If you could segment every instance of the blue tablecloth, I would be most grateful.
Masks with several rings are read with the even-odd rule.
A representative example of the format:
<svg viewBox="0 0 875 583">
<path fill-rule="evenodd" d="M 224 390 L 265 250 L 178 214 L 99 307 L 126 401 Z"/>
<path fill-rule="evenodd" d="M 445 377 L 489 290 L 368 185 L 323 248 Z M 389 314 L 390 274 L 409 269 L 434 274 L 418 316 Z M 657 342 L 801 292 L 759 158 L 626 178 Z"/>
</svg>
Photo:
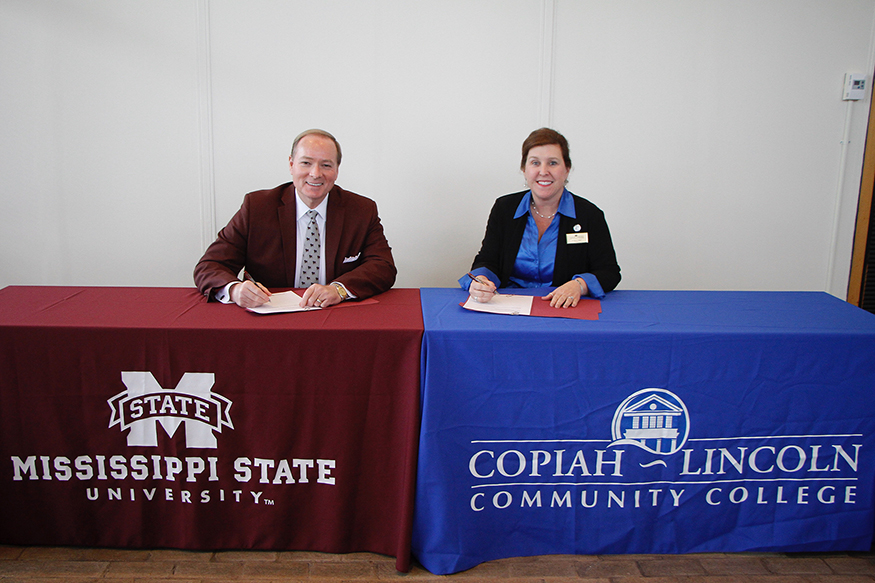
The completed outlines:
<svg viewBox="0 0 875 583">
<path fill-rule="evenodd" d="M 484 561 L 511 556 L 567 554 L 868 550 L 872 542 L 875 471 L 875 316 L 822 292 L 720 292 L 614 291 L 604 298 L 599 321 L 495 315 L 466 311 L 459 306 L 467 294 L 455 289 L 422 289 L 424 323 L 422 388 L 423 410 L 412 552 L 428 570 L 441 575 L 464 570 Z"/>
</svg>

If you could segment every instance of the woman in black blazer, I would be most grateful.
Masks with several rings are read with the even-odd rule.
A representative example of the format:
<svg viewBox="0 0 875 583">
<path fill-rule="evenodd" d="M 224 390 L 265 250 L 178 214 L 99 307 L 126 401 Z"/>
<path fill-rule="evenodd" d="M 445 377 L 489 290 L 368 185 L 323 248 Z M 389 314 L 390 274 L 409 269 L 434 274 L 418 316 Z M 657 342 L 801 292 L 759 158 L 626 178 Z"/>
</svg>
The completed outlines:
<svg viewBox="0 0 875 583">
<path fill-rule="evenodd" d="M 565 187 L 571 164 L 567 140 L 555 130 L 542 128 L 531 133 L 523 143 L 521 166 L 529 190 L 503 196 L 497 199 L 490 214 L 481 248 L 474 260 L 470 273 L 477 277 L 473 282 L 467 274 L 459 281 L 475 301 L 489 301 L 498 287 L 556 287 L 545 297 L 553 307 L 574 307 L 582 296 L 602 297 L 617 286 L 621 278 L 609 230 L 602 211 L 592 203 L 567 191 Z"/>
</svg>

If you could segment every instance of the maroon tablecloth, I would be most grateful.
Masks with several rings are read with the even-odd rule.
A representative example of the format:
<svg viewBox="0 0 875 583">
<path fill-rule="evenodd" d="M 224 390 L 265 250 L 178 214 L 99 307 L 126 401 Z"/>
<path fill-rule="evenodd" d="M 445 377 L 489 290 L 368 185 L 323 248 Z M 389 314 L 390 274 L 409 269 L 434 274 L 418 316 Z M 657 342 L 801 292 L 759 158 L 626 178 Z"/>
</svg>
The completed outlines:
<svg viewBox="0 0 875 583">
<path fill-rule="evenodd" d="M 419 412 L 419 365 L 423 326 L 418 289 L 391 290 L 367 305 L 346 305 L 303 313 L 256 315 L 233 306 L 207 302 L 192 289 L 169 288 L 13 287 L 0 291 L 0 543 L 159 548 L 309 550 L 332 552 L 370 551 L 397 557 L 396 568 L 406 572 L 409 563 Z"/>
</svg>

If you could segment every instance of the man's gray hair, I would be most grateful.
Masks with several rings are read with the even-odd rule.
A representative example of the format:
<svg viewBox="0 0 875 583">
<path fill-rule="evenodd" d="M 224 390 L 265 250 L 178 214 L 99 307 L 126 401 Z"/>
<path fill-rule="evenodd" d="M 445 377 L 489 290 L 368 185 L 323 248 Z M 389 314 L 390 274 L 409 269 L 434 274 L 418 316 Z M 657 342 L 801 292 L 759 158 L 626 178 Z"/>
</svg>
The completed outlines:
<svg viewBox="0 0 875 583">
<path fill-rule="evenodd" d="M 293 142 L 290 155 L 291 159 L 294 160 L 295 152 L 299 142 L 303 138 L 309 135 L 318 135 L 329 139 L 335 144 L 337 155 L 337 159 L 336 161 L 339 168 L 342 156 L 340 144 L 334 136 L 328 132 L 320 129 L 309 129 L 298 135 Z"/>
</svg>

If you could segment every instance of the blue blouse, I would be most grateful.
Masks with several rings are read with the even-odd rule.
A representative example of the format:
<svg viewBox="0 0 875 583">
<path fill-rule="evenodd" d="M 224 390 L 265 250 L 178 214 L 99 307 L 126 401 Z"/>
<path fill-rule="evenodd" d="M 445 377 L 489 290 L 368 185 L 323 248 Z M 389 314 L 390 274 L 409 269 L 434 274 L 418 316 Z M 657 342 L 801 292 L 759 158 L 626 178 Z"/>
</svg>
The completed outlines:
<svg viewBox="0 0 875 583">
<path fill-rule="evenodd" d="M 522 198 L 515 212 L 514 219 L 527 215 L 525 229 L 508 287 L 529 288 L 539 288 L 552 286 L 559 232 L 559 220 L 553 220 L 539 240 L 537 227 L 534 217 L 530 211 L 532 195 L 530 190 Z M 573 219 L 577 218 L 571 193 L 565 189 L 561 196 L 557 213 Z M 591 297 L 603 298 L 605 293 L 594 274 L 576 274 L 574 278 L 581 277 L 586 283 Z M 498 276 L 486 268 L 479 268 L 471 272 L 475 275 L 485 275 L 497 286 L 501 284 Z M 467 290 L 470 285 L 470 278 L 466 275 L 458 280 L 462 288 Z"/>
<path fill-rule="evenodd" d="M 511 287 L 530 288 L 548 287 L 552 285 L 555 259 L 559 232 L 559 219 L 553 220 L 539 240 L 538 228 L 531 210 L 532 195 L 529 191 L 523 197 L 514 215 L 514 220 L 526 216 L 526 226 L 510 279 Z M 557 214 L 561 214 L 574 219 L 576 216 L 571 194 L 565 189 L 560 199 Z"/>
</svg>

